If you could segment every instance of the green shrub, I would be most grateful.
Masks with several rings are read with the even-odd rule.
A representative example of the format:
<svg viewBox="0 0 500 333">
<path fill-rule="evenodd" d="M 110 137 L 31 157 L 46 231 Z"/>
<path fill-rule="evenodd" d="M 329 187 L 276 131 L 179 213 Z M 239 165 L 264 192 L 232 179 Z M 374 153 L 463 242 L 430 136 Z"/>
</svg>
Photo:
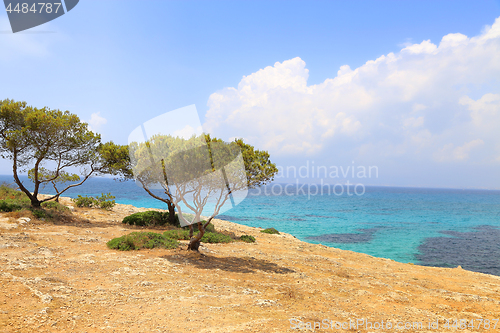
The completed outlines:
<svg viewBox="0 0 500 333">
<path fill-rule="evenodd" d="M 162 226 L 169 223 L 169 212 L 149 211 L 146 212 L 140 212 L 132 214 L 124 218 L 122 222 L 123 223 L 131 225 L 144 226 Z M 175 222 L 176 222 L 175 226 L 181 227 L 177 216 L 176 214 Z"/>
<path fill-rule="evenodd" d="M 20 210 L 24 207 L 23 206 L 13 200 L 0 200 L 0 211 L 6 212 L 10 212 Z"/>
<path fill-rule="evenodd" d="M 27 199 L 25 194 L 22 192 L 13 188 L 9 185 L 5 183 L 4 183 L 0 185 L 0 199 Z"/>
<path fill-rule="evenodd" d="M 60 212 L 69 212 L 70 210 L 69 208 L 55 201 L 49 201 L 41 204 L 41 205 L 44 209 L 48 209 L 53 210 Z"/>
<path fill-rule="evenodd" d="M 165 237 L 161 234 L 150 232 L 132 232 L 132 233 L 110 240 L 107 244 L 108 248 L 112 249 L 116 249 L 124 251 L 134 250 L 138 250 L 142 248 L 152 249 L 153 248 L 162 248 L 171 249 L 175 248 L 180 244 L 174 239 Z"/>
<path fill-rule="evenodd" d="M 210 243 L 228 243 L 233 241 L 233 240 L 229 235 L 221 234 L 223 233 L 218 233 L 206 232 L 201 239 L 201 242 Z"/>
<path fill-rule="evenodd" d="M 210 224 L 209 223 L 205 229 L 205 232 L 216 232 L 214 225 L 211 223 Z M 194 231 L 196 232 L 198 231 L 198 227 L 197 224 L 193 224 Z M 181 228 L 185 229 L 189 230 L 189 226 L 186 226 Z M 199 221 L 203 224 L 204 224 L 208 221 L 203 220 L 201 221 Z"/>
<path fill-rule="evenodd" d="M 254 243 L 256 241 L 255 237 L 254 237 L 250 235 L 242 235 L 240 238 L 241 241 L 249 243 Z"/>
<path fill-rule="evenodd" d="M 229 236 L 221 233 L 215 232 L 206 232 L 201 239 L 201 242 L 208 243 L 228 243 L 234 240 Z M 164 231 L 163 235 L 168 238 L 179 240 L 189 240 L 189 230 L 183 229 L 176 229 L 172 230 Z M 198 234 L 198 232 L 194 232 L 194 235 Z"/>
<path fill-rule="evenodd" d="M 85 207 L 89 208 L 94 206 L 96 201 L 96 199 L 92 197 L 78 195 L 78 197 L 77 198 L 73 198 L 72 200 L 78 208 L 79 207 Z"/>
<path fill-rule="evenodd" d="M 148 211 L 146 212 L 141 212 L 135 213 L 124 218 L 122 222 L 131 225 L 143 226 L 164 225 L 164 218 L 163 213 L 156 211 Z"/>
<path fill-rule="evenodd" d="M 15 189 L 4 183 L 0 187 L 0 211 L 7 212 L 17 211 L 30 206 L 30 201 L 23 192 Z"/>
<path fill-rule="evenodd" d="M 77 195 L 79 197 L 71 199 L 77 207 L 84 207 L 89 208 L 93 207 L 97 208 L 106 209 L 108 210 L 115 206 L 115 200 L 111 200 L 115 198 L 111 193 L 105 194 L 101 192 L 101 196 L 92 197 Z"/>
<path fill-rule="evenodd" d="M 111 200 L 116 198 L 114 197 L 116 196 L 112 196 L 111 193 L 106 194 L 102 193 L 101 192 L 101 196 L 96 196 L 96 204 L 99 208 L 109 210 L 115 206 L 115 200 Z"/>
<path fill-rule="evenodd" d="M 38 219 L 47 218 L 51 218 L 52 216 L 52 214 L 47 211 L 46 211 L 42 209 L 31 209 L 32 214 Z"/>
<path fill-rule="evenodd" d="M 164 232 L 163 234 L 165 237 L 177 240 L 189 240 L 189 230 L 179 229 L 172 229 L 174 230 L 169 230 Z"/>
<path fill-rule="evenodd" d="M 23 192 L 14 189 L 4 184 L 5 185 L 0 185 L 0 198 L 4 199 L 0 201 L 0 211 L 9 212 L 26 210 L 31 212 L 34 217 L 38 219 L 43 219 L 48 218 L 57 220 L 62 219 L 67 220 L 68 216 L 67 213 L 70 212 L 69 208 L 54 201 L 50 201 L 42 203 L 40 208 L 37 209 L 32 207 L 30 201 Z"/>
<path fill-rule="evenodd" d="M 279 231 L 274 228 L 269 228 L 259 231 L 265 233 L 270 234 L 280 234 Z"/>
<path fill-rule="evenodd" d="M 128 235 L 124 235 L 124 236 L 110 240 L 107 244 L 108 248 L 113 249 L 115 249 L 123 251 L 135 250 L 137 249 L 134 243 L 133 238 Z"/>
</svg>

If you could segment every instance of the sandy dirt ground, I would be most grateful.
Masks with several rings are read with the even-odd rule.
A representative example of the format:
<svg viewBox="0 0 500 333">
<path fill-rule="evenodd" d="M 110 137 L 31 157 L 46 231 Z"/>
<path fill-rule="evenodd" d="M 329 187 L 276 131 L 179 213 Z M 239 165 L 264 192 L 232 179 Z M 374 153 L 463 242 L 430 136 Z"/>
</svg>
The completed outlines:
<svg viewBox="0 0 500 333">
<path fill-rule="evenodd" d="M 401 263 L 357 253 L 302 242 L 287 234 L 275 235 L 264 234 L 257 229 L 219 220 L 214 221 L 216 230 L 255 236 L 257 243 L 202 244 L 198 253 L 186 250 L 186 243 L 176 250 L 159 249 L 124 252 L 108 249 L 105 242 L 140 228 L 121 224 L 123 217 L 144 209 L 118 204 L 112 211 L 77 208 L 72 209 L 80 221 L 71 223 L 55 223 L 36 220 L 26 221 L 0 213 L 0 332 L 295 332 L 299 331 L 332 332 L 500 332 L 500 298 L 500 277 L 466 271 L 460 268 L 434 268 Z M 63 204 L 72 205 L 71 201 L 63 199 Z M 160 229 L 140 229 L 160 232 Z"/>
</svg>

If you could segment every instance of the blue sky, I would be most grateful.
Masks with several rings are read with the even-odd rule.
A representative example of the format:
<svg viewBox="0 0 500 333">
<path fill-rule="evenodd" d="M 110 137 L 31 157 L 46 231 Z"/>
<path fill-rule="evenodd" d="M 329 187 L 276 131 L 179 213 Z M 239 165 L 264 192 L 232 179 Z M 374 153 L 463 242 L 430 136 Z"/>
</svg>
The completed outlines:
<svg viewBox="0 0 500 333">
<path fill-rule="evenodd" d="M 378 177 L 351 179 L 366 184 L 404 186 L 500 188 L 500 137 L 496 130 L 500 124 L 500 32 L 500 1 L 124 1 L 82 0 L 72 11 L 53 21 L 25 32 L 11 34 L 6 13 L 0 11 L 0 97 L 26 101 L 31 105 L 69 110 L 91 125 L 107 141 L 126 144 L 129 133 L 140 124 L 165 112 L 193 104 L 197 107 L 204 129 L 226 140 L 239 136 L 255 146 L 269 151 L 273 161 L 284 168 L 308 165 L 343 168 L 377 166 Z M 8 174 L 11 169 L 8 161 L 0 161 L 0 173 Z M 342 182 L 346 179 L 330 178 L 325 183 Z M 299 181 L 318 181 L 310 177 Z"/>
</svg>

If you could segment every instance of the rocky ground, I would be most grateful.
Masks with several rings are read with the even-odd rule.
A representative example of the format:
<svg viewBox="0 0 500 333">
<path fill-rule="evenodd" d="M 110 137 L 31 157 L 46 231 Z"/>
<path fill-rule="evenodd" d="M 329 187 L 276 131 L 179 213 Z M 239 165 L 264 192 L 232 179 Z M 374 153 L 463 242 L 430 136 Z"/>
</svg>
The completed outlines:
<svg viewBox="0 0 500 333">
<path fill-rule="evenodd" d="M 500 322 L 493 328 L 500 315 L 500 277 L 454 269 L 423 267 L 302 242 L 287 234 L 267 235 L 256 229 L 218 220 L 213 223 L 219 231 L 253 235 L 257 243 L 203 244 L 198 254 L 185 250 L 186 246 L 173 250 L 146 250 L 123 252 L 107 249 L 106 241 L 138 229 L 121 224 L 122 218 L 134 212 L 146 210 L 125 205 L 118 205 L 111 211 L 75 208 L 72 213 L 78 218 L 69 224 L 22 219 L 4 214 L 0 215 L 0 332 L 294 332 L 298 330 L 325 332 L 500 332 Z M 464 319 L 461 329 L 453 326 L 455 320 Z M 62 199 L 64 204 L 71 205 L 70 200 Z"/>
</svg>

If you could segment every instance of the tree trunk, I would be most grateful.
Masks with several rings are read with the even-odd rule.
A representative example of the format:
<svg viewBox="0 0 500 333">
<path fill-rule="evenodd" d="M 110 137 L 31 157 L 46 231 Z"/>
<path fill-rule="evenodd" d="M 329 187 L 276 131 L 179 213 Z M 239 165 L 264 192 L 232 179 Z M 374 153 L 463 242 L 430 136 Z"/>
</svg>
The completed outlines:
<svg viewBox="0 0 500 333">
<path fill-rule="evenodd" d="M 14 152 L 13 169 L 13 175 L 14 179 L 20 190 L 26 194 L 30 200 L 31 201 L 31 205 L 32 207 L 37 209 L 41 208 L 40 203 L 40 202 L 37 198 L 37 193 L 32 194 L 29 190 L 25 188 L 23 184 L 18 177 L 17 170 L 17 152 Z"/>
<path fill-rule="evenodd" d="M 203 236 L 205 232 L 205 230 L 203 224 L 200 222 L 197 223 L 199 232 L 195 237 L 191 237 L 190 242 L 188 246 L 188 250 L 198 251 L 201 241 L 201 239 Z"/>
<path fill-rule="evenodd" d="M 36 209 L 41 209 L 41 204 L 40 199 L 39 201 L 36 197 L 32 197 L 31 200 L 31 206 Z"/>
<path fill-rule="evenodd" d="M 178 226 L 175 217 L 175 208 L 173 204 L 169 201 L 167 202 L 169 213 L 169 223 L 170 225 L 174 225 Z"/>
</svg>

